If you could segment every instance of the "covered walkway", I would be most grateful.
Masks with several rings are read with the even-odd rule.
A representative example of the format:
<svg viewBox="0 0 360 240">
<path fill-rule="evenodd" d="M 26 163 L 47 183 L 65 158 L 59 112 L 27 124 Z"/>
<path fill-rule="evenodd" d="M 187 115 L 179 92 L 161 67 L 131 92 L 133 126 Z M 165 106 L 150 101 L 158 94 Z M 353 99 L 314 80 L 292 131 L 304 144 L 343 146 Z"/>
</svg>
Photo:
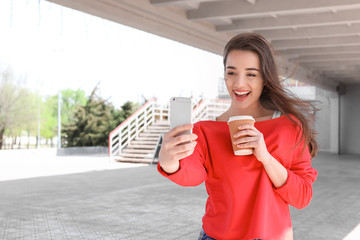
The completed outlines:
<svg viewBox="0 0 360 240">
<path fill-rule="evenodd" d="M 4 181 L 0 182 L 1 199 L 0 204 L 0 239 L 111 239 L 196 239 L 201 226 L 201 220 L 207 195 L 203 185 L 192 188 L 179 187 L 158 174 L 155 165 L 132 168 L 108 170 L 16 180 Z M 346 237 L 352 231 L 360 233 L 360 190 L 358 186 L 360 181 L 360 155 L 337 155 L 326 153 L 320 153 L 317 158 L 313 160 L 313 166 L 319 171 L 319 176 L 314 185 L 314 194 L 313 199 L 309 206 L 302 210 L 291 208 L 294 230 L 294 239 L 342 240 L 359 239 Z"/>
</svg>

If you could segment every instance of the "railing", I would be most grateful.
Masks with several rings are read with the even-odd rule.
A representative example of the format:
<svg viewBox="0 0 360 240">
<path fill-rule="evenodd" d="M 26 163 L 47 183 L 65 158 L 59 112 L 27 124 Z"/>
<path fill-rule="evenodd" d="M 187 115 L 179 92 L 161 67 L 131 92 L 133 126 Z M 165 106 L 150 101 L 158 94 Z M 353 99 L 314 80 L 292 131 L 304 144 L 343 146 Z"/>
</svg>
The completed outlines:
<svg viewBox="0 0 360 240">
<path fill-rule="evenodd" d="M 109 156 L 112 157 L 115 155 L 120 154 L 123 148 L 127 146 L 134 139 L 139 136 L 139 134 L 149 126 L 149 125 L 158 120 L 160 121 L 164 121 L 164 119 L 168 119 L 168 109 L 156 105 L 156 99 L 154 98 L 145 103 L 145 104 L 115 129 L 109 134 L 109 144 L 108 142 L 109 150 Z"/>
<path fill-rule="evenodd" d="M 207 99 L 200 101 L 200 102 L 195 108 L 193 111 L 193 123 L 203 120 L 213 120 L 218 116 L 220 115 L 228 109 L 230 105 L 230 100 L 216 99 L 214 100 Z"/>
<path fill-rule="evenodd" d="M 139 109 L 120 125 L 112 131 L 109 135 L 109 156 L 112 157 L 121 153 L 122 149 L 129 145 L 132 140 L 139 136 L 140 133 L 144 130 L 151 124 L 157 121 L 168 121 L 169 117 L 169 109 L 168 105 L 164 107 L 160 106 L 156 104 L 156 99 L 154 98 L 147 102 Z M 203 99 L 194 107 L 192 117 L 193 123 L 203 120 L 214 120 L 216 116 L 221 114 L 228 109 L 231 101 L 218 99 L 216 100 Z"/>
</svg>

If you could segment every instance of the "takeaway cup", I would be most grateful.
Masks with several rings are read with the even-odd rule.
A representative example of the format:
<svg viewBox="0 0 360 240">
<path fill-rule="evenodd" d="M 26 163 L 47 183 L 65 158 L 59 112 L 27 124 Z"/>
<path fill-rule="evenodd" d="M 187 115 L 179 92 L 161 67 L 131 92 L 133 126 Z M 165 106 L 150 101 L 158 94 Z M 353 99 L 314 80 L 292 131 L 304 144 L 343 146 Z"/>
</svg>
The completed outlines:
<svg viewBox="0 0 360 240">
<path fill-rule="evenodd" d="M 237 138 L 232 137 L 239 131 L 238 126 L 248 124 L 254 125 L 255 121 L 255 120 L 252 116 L 244 115 L 238 115 L 240 116 L 236 116 L 230 117 L 228 122 L 230 133 L 233 149 L 235 155 L 251 155 L 253 152 L 253 148 L 239 148 L 235 145 L 233 143 Z M 245 136 L 244 136 L 242 137 L 247 137 Z"/>
</svg>

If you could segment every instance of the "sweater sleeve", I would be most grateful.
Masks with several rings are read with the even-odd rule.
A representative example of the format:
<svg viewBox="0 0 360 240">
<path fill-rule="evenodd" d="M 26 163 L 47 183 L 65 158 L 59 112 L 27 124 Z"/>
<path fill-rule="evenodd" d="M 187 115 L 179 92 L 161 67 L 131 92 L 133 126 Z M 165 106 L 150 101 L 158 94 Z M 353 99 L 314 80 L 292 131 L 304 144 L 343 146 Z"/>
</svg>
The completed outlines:
<svg viewBox="0 0 360 240">
<path fill-rule="evenodd" d="M 299 209 L 304 208 L 310 203 L 313 194 L 312 187 L 312 183 L 316 180 L 317 176 L 317 172 L 311 165 L 311 156 L 308 147 L 303 148 L 304 144 L 304 141 L 299 141 L 299 137 L 301 140 L 301 134 L 296 141 L 300 142 L 295 148 L 293 152 L 293 156 L 290 168 L 288 170 L 287 168 L 288 176 L 286 183 L 282 186 L 278 188 L 273 187 L 283 200 L 294 207 Z"/>
<path fill-rule="evenodd" d="M 194 151 L 192 155 L 180 160 L 180 165 L 179 170 L 174 173 L 170 174 L 166 173 L 161 167 L 158 162 L 157 168 L 160 174 L 166 177 L 177 184 L 183 186 L 195 186 L 199 185 L 204 182 L 207 176 L 207 172 L 204 166 L 205 161 L 207 157 L 207 151 L 204 143 L 205 141 L 205 137 L 202 132 L 199 126 L 195 124 L 193 130 L 194 134 L 198 135 L 197 144 Z"/>
</svg>

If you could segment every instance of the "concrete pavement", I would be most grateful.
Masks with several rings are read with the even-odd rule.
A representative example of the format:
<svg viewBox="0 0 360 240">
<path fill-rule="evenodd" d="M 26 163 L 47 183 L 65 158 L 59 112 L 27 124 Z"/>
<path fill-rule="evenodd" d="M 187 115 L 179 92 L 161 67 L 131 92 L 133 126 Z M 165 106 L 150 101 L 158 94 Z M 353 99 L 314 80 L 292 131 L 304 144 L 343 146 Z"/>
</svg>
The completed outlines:
<svg viewBox="0 0 360 240">
<path fill-rule="evenodd" d="M 158 174 L 154 165 L 132 168 L 108 170 L 15 180 L 0 181 L 0 239 L 110 239 L 197 239 L 201 226 L 201 218 L 203 214 L 206 200 L 206 193 L 203 184 L 197 187 L 185 188 L 176 185 Z M 313 165 L 319 172 L 318 180 L 314 184 L 314 194 L 312 202 L 306 209 L 300 210 L 291 208 L 295 239 L 320 239 L 333 240 L 344 239 L 360 222 L 360 156 L 340 156 L 324 153 L 320 153 L 318 157 L 313 160 Z M 351 240 L 350 236 L 345 240 Z"/>
</svg>

